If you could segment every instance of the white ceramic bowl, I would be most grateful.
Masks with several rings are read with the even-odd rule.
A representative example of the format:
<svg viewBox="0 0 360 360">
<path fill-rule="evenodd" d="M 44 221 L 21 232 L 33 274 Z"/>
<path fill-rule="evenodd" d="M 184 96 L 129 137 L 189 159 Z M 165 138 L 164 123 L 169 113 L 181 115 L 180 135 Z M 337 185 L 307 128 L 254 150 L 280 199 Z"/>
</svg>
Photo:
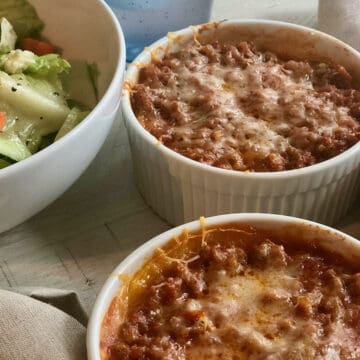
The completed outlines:
<svg viewBox="0 0 360 360">
<path fill-rule="evenodd" d="M 326 226 L 297 218 L 279 215 L 267 214 L 255 214 L 246 213 L 242 214 L 232 214 L 216 216 L 206 219 L 206 226 L 218 225 L 230 223 L 249 224 L 255 226 L 260 229 L 271 230 L 286 228 L 287 233 L 291 233 L 289 226 L 293 229 L 294 236 L 300 233 L 303 240 L 310 239 L 317 242 L 325 248 L 342 255 L 350 262 L 360 261 L 360 242 L 352 237 Z M 101 324 L 113 298 L 118 292 L 122 284 L 118 274 L 133 275 L 153 253 L 155 249 L 165 244 L 175 236 L 179 236 L 186 227 L 190 232 L 201 230 L 201 225 L 199 221 L 192 222 L 172 229 L 148 241 L 129 256 L 115 269 L 104 285 L 98 296 L 93 309 L 88 326 L 87 335 L 87 351 L 89 360 L 100 360 L 100 352 L 99 348 Z"/>
<path fill-rule="evenodd" d="M 357 191 L 360 174 L 360 143 L 332 159 L 301 169 L 278 172 L 250 173 L 227 170 L 209 166 L 187 158 L 160 144 L 158 140 L 143 128 L 137 120 L 131 107 L 129 90 L 125 89 L 122 101 L 122 109 L 129 136 L 137 185 L 148 204 L 163 218 L 174 225 L 192 220 L 201 216 L 210 216 L 223 213 L 246 212 L 261 212 L 283 214 L 305 218 L 329 224 L 333 224 L 346 213 Z M 360 54 L 344 43 L 326 34 L 297 25 L 265 20 L 236 20 L 222 22 L 215 26 L 211 25 L 197 36 L 203 41 L 219 39 L 220 41 L 235 42 L 249 40 L 262 47 L 281 55 L 312 60 L 328 60 L 337 62 L 345 66 L 356 78 L 360 79 Z M 156 52 L 161 58 L 165 46 L 178 47 L 185 43 L 193 41 L 194 28 L 188 28 L 160 40 L 140 54 L 127 71 L 125 81 L 130 84 L 137 81 L 139 66 L 151 61 L 151 53 Z"/>
<path fill-rule="evenodd" d="M 100 101 L 86 119 L 73 130 L 61 139 L 47 148 L 22 161 L 0 171 L 0 233 L 22 222 L 41 210 L 62 194 L 82 173 L 93 159 L 103 143 L 109 131 L 118 109 L 125 66 L 125 43 L 121 28 L 109 7 L 101 0 L 59 0 L 55 1 L 31 0 L 41 18 L 45 23 L 44 35 L 53 43 L 62 48 L 64 57 L 71 59 L 81 59 L 97 63 L 100 71 L 99 84 Z"/>
</svg>

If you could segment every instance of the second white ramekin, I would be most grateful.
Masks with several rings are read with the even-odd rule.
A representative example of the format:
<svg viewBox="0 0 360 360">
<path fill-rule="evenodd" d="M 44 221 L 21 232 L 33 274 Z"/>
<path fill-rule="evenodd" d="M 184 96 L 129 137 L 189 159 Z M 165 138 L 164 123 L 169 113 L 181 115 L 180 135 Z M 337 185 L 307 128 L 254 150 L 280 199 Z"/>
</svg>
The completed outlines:
<svg viewBox="0 0 360 360">
<path fill-rule="evenodd" d="M 282 214 L 305 218 L 332 225 L 345 214 L 357 192 L 360 175 L 360 142 L 341 154 L 327 161 L 301 169 L 270 173 L 250 173 L 226 170 L 205 165 L 187 158 L 167 148 L 141 126 L 131 108 L 129 86 L 125 87 L 122 99 L 122 110 L 129 136 L 137 185 L 146 202 L 163 218 L 172 224 L 180 224 L 202 216 L 210 216 L 223 213 L 244 212 L 261 212 Z M 200 28 L 188 28 L 160 40 L 145 50 L 129 67 L 125 80 L 130 85 L 137 81 L 139 67 L 150 61 L 153 53 L 160 57 L 167 46 L 174 48 L 193 40 L 195 32 L 197 38 L 209 41 L 217 39 L 236 42 L 249 39 L 259 46 L 286 56 L 303 59 L 332 61 L 344 65 L 356 78 L 360 79 L 360 54 L 344 43 L 326 34 L 297 25 L 265 20 L 235 20 L 210 24 Z"/>
<path fill-rule="evenodd" d="M 211 218 L 205 219 L 206 226 L 219 226 L 230 223 L 237 224 L 248 224 L 261 229 L 273 231 L 283 229 L 290 237 L 294 237 L 303 240 L 308 240 L 313 241 L 322 247 L 342 256 L 348 261 L 355 264 L 360 262 L 360 242 L 354 238 L 329 227 L 300 219 L 290 217 L 268 214 L 248 214 L 231 214 L 216 216 Z M 87 331 L 87 351 L 89 360 L 100 360 L 100 336 L 103 319 L 113 299 L 119 291 L 123 283 L 119 274 L 124 275 L 131 276 L 138 271 L 141 267 L 152 255 L 155 249 L 164 245 L 173 238 L 180 235 L 185 228 L 190 232 L 195 232 L 201 230 L 201 224 L 198 220 L 167 231 L 146 242 L 131 254 L 116 267 L 105 283 L 98 296 L 91 314 Z"/>
</svg>

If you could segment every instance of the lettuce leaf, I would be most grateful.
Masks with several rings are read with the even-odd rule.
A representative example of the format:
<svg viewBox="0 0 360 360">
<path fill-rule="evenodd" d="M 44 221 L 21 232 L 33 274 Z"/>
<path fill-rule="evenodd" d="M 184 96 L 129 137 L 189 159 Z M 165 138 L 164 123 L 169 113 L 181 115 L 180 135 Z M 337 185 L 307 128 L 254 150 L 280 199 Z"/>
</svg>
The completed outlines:
<svg viewBox="0 0 360 360">
<path fill-rule="evenodd" d="M 69 97 L 72 101 L 72 104 L 77 104 L 84 108 L 89 109 L 95 107 L 98 101 L 97 78 L 98 71 L 95 65 L 89 65 L 86 61 L 80 60 L 70 60 L 71 69 L 67 72 L 63 72 L 60 76 L 62 82 L 65 90 L 69 93 Z"/>
<path fill-rule="evenodd" d="M 9 74 L 17 74 L 23 72 L 27 74 L 35 74 L 44 77 L 53 77 L 65 72 L 69 72 L 71 67 L 68 61 L 67 61 L 57 54 L 51 54 L 40 56 L 36 55 L 30 51 L 17 49 L 0 56 L 0 68 Z"/>
<path fill-rule="evenodd" d="M 90 112 L 88 111 L 81 111 L 81 110 L 77 108 L 73 108 L 67 117 L 64 123 L 57 134 L 55 138 L 55 142 L 61 138 L 69 132 L 81 122 Z"/>
<path fill-rule="evenodd" d="M 98 73 L 96 66 L 83 61 L 77 62 L 74 71 L 70 72 L 72 66 L 58 54 L 50 54 L 42 56 L 38 56 L 31 52 L 18 49 L 14 49 L 16 40 L 28 37 L 39 38 L 44 24 L 39 18 L 34 7 L 26 0 L 0 0 L 0 110 L 6 113 L 6 124 L 0 132 L 0 169 L 26 158 L 64 136 L 81 122 L 88 115 L 90 111 L 82 111 L 83 108 L 92 108 L 98 100 L 98 94 L 96 85 Z M 68 93 L 64 91 L 62 82 L 64 77 L 68 80 L 69 89 L 76 89 L 71 91 L 73 103 L 79 102 L 82 104 L 72 108 Z"/>
<path fill-rule="evenodd" d="M 29 141 L 29 135 L 37 137 L 46 135 L 53 132 L 57 132 L 61 127 L 70 111 L 66 101 L 66 98 L 61 86 L 61 82 L 55 77 L 48 80 L 44 78 L 33 75 L 16 74 L 10 75 L 0 70 L 0 108 L 6 112 L 8 120 L 3 131 L 15 132 L 25 141 Z"/>
<path fill-rule="evenodd" d="M 49 55 L 39 56 L 34 55 L 35 57 L 35 63 L 27 67 L 24 71 L 25 73 L 36 74 L 46 77 L 49 76 L 57 75 L 63 72 L 68 72 L 71 66 L 70 66 L 69 62 L 62 58 L 57 54 L 47 54 Z"/>
</svg>

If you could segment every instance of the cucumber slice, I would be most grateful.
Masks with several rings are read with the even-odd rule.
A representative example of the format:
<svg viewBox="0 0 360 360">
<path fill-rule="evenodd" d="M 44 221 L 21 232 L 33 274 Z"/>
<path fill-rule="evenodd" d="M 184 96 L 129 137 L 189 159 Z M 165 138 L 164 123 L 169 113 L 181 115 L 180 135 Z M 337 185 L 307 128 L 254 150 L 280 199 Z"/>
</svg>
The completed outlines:
<svg viewBox="0 0 360 360">
<path fill-rule="evenodd" d="M 14 134 L 0 132 L 0 154 L 9 158 L 16 161 L 20 161 L 25 159 L 31 155 L 31 153 L 24 143 L 20 139 L 19 137 Z"/>
<path fill-rule="evenodd" d="M 69 132 L 81 122 L 90 112 L 88 111 L 82 111 L 77 108 L 73 108 L 67 117 L 64 123 L 57 134 L 55 138 L 55 142 L 56 141 L 58 140 Z"/>
</svg>

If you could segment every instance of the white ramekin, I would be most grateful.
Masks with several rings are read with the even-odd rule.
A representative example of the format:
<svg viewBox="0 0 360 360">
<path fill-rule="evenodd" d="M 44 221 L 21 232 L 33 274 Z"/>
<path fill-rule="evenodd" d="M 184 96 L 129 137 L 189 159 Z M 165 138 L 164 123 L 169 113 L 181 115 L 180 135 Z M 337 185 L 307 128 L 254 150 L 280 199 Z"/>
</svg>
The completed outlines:
<svg viewBox="0 0 360 360">
<path fill-rule="evenodd" d="M 206 225 L 210 226 L 231 223 L 247 224 L 255 226 L 260 229 L 273 230 L 285 228 L 287 234 L 298 236 L 301 234 L 301 239 L 316 241 L 318 244 L 331 251 L 344 256 L 347 261 L 360 263 L 360 242 L 352 237 L 326 226 L 309 221 L 287 216 L 267 214 L 242 213 L 244 214 L 230 214 L 217 216 L 206 219 Z M 174 228 L 150 240 L 140 247 L 130 255 L 115 269 L 106 282 L 98 296 L 93 309 L 88 326 L 87 337 L 87 351 L 89 360 L 100 360 L 100 352 L 99 348 L 100 338 L 100 332 L 103 319 L 109 307 L 112 300 L 119 290 L 122 284 L 119 274 L 128 275 L 130 276 L 136 272 L 153 253 L 155 249 L 163 245 L 174 237 L 180 235 L 185 227 L 190 232 L 200 230 L 201 226 L 200 221 L 193 221 L 193 222 Z"/>
<path fill-rule="evenodd" d="M 346 213 L 357 192 L 360 173 L 360 142 L 341 154 L 327 161 L 301 169 L 280 172 L 248 173 L 221 169 L 196 162 L 177 153 L 163 145 L 140 125 L 131 108 L 129 86 L 126 86 L 122 99 L 122 110 L 130 141 L 136 182 L 139 189 L 148 204 L 163 218 L 172 224 L 178 224 L 192 220 L 201 216 L 210 216 L 224 213 L 243 212 L 259 212 L 283 214 L 305 218 L 329 224 L 333 224 Z M 247 40 L 276 53 L 296 58 L 333 61 L 344 65 L 356 78 L 360 79 L 360 54 L 344 43 L 326 34 L 301 26 L 279 22 L 260 20 L 236 20 L 210 24 L 199 33 L 197 27 L 188 28 L 160 40 L 140 54 L 129 67 L 125 80 L 130 85 L 137 81 L 139 67 L 151 60 L 152 52 L 161 57 L 165 47 L 178 47 L 185 43 L 193 40 L 195 31 L 198 38 L 213 40 L 217 39 L 236 42 Z"/>
</svg>

